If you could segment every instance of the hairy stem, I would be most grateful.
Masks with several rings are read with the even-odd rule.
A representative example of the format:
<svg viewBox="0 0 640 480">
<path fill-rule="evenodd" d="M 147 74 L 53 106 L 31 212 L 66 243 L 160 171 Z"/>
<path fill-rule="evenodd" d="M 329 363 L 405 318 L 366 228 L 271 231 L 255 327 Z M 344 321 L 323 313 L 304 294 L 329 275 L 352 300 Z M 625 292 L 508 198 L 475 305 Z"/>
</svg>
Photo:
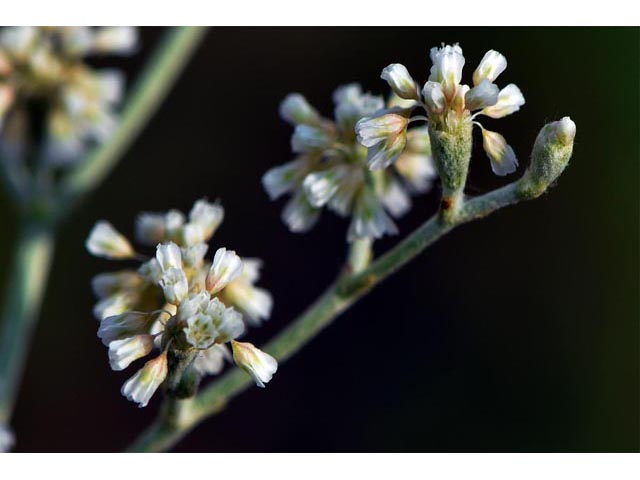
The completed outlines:
<svg viewBox="0 0 640 480">
<path fill-rule="evenodd" d="M 36 323 L 46 286 L 46 282 L 52 259 L 54 248 L 54 234 L 50 225 L 24 219 L 20 225 L 13 262 L 6 279 L 7 283 L 1 316 L 0 343 L 0 423 L 9 423 L 13 408 L 31 337 Z"/>
<path fill-rule="evenodd" d="M 117 129 L 109 141 L 99 146 L 73 171 L 63 180 L 60 195 L 68 201 L 74 201 L 100 184 L 114 167 L 122 155 L 145 126 L 150 118 L 154 114 L 184 68 L 206 32 L 206 27 L 175 27 L 168 32 L 162 43 L 154 53 L 134 87 L 119 121 Z M 61 202 L 65 211 L 69 205 L 65 202 Z"/>
<path fill-rule="evenodd" d="M 454 215 L 443 221 L 441 213 L 436 214 L 385 254 L 358 273 L 353 273 L 342 276 L 333 284 L 304 312 L 263 348 L 281 363 L 292 356 L 355 302 L 383 280 L 419 254 L 438 239 L 456 226 L 487 215 L 501 208 L 533 197 L 524 187 L 521 180 L 464 203 Z M 252 379 L 239 369 L 234 368 L 201 392 L 192 400 L 178 422 L 169 414 L 170 410 L 163 406 L 162 414 L 151 427 L 140 436 L 130 447 L 130 451 L 157 451 L 169 449 L 201 421 L 223 410 L 228 401 L 252 385 Z M 168 398 L 164 404 L 176 401 Z"/>
</svg>

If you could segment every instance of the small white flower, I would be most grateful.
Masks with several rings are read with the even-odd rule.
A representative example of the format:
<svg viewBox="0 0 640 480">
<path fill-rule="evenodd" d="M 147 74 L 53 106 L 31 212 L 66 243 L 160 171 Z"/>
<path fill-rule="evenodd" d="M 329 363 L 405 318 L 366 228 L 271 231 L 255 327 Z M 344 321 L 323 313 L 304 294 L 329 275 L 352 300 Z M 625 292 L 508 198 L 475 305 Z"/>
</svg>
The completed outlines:
<svg viewBox="0 0 640 480">
<path fill-rule="evenodd" d="M 165 223 L 166 235 L 170 238 L 175 237 L 179 232 L 183 226 L 185 222 L 185 218 L 183 213 L 177 210 L 169 210 L 165 215 Z"/>
<path fill-rule="evenodd" d="M 134 27 L 122 26 L 116 27 L 104 27 L 98 28 L 94 36 L 93 51 L 97 53 L 109 54 L 113 53 L 115 54 L 126 55 L 134 53 L 137 48 L 138 42 L 138 30 Z"/>
<path fill-rule="evenodd" d="M 440 83 L 432 81 L 425 82 L 423 89 L 423 96 L 429 112 L 437 114 L 441 113 L 444 111 L 446 104 L 446 99 Z"/>
<path fill-rule="evenodd" d="M 134 290 L 140 287 L 144 281 L 142 276 L 137 272 L 130 270 L 123 270 L 123 271 L 104 273 L 94 276 L 91 282 L 93 292 L 100 300 L 121 291 L 125 291 Z"/>
<path fill-rule="evenodd" d="M 418 87 L 414 79 L 413 79 L 404 65 L 395 63 L 384 68 L 381 75 L 381 78 L 387 81 L 394 92 L 400 97 L 404 99 L 419 100 Z"/>
<path fill-rule="evenodd" d="M 243 273 L 235 280 L 227 285 L 224 291 L 224 295 L 225 301 L 234 305 L 244 312 L 247 316 L 250 323 L 256 326 L 260 325 L 261 321 L 269 318 L 273 305 L 273 300 L 271 294 L 267 291 L 253 285 L 259 278 L 259 273 L 262 263 L 259 259 L 243 258 Z"/>
<path fill-rule="evenodd" d="M 401 135 L 405 131 L 408 124 L 408 119 L 404 116 L 393 113 L 389 113 L 378 116 L 363 118 L 356 123 L 356 132 L 359 143 L 366 147 L 372 147 L 390 138 L 394 138 Z"/>
<path fill-rule="evenodd" d="M 435 47 L 430 50 L 430 57 L 433 64 L 430 71 L 429 81 L 441 83 L 443 92 L 448 99 L 452 98 L 461 79 L 462 75 L 462 71 L 465 61 L 461 47 L 457 44 L 452 46 L 448 45 L 439 48 Z"/>
<path fill-rule="evenodd" d="M 371 171 L 382 170 L 386 168 L 397 160 L 404 150 L 406 143 L 406 136 L 403 132 L 403 134 L 391 137 L 385 141 L 373 146 L 368 149 L 367 156 L 367 163 Z"/>
<path fill-rule="evenodd" d="M 473 74 L 473 82 L 475 86 L 479 85 L 485 80 L 492 82 L 507 68 L 507 59 L 501 54 L 494 50 L 489 50 L 484 56 Z"/>
<path fill-rule="evenodd" d="M 319 218 L 320 210 L 310 204 L 304 191 L 300 191 L 289 200 L 282 211 L 281 218 L 291 231 L 295 233 L 303 233 L 311 229 L 315 224 Z"/>
<path fill-rule="evenodd" d="M 121 390 L 122 395 L 131 401 L 138 403 L 140 408 L 145 407 L 157 389 L 164 381 L 168 372 L 167 355 L 166 351 L 154 359 L 148 361 L 136 374 L 126 381 Z"/>
<path fill-rule="evenodd" d="M 132 258 L 135 254 L 131 245 L 125 237 L 116 230 L 109 222 L 103 221 L 99 221 L 95 225 L 90 233 L 85 245 L 88 251 L 93 255 L 110 259 L 125 259 Z"/>
<path fill-rule="evenodd" d="M 567 116 L 562 118 L 562 119 L 551 124 L 555 129 L 555 133 L 560 142 L 566 145 L 573 144 L 576 133 L 576 124 L 572 121 L 570 117 Z"/>
<path fill-rule="evenodd" d="M 227 251 L 226 248 L 219 248 L 216 252 L 214 259 L 206 280 L 206 289 L 212 294 L 221 290 L 231 281 L 241 274 L 242 270 L 242 262 L 239 256 L 233 251 Z"/>
<path fill-rule="evenodd" d="M 286 193 L 292 191 L 310 170 L 312 166 L 316 163 L 311 156 L 305 155 L 295 160 L 282 165 L 269 169 L 262 178 L 262 183 L 271 200 L 274 200 Z"/>
<path fill-rule="evenodd" d="M 242 319 L 242 315 L 231 307 L 226 309 L 225 309 L 219 322 L 216 326 L 218 332 L 218 336 L 216 339 L 216 343 L 226 343 L 238 337 L 243 334 L 245 330 L 245 326 Z"/>
<path fill-rule="evenodd" d="M 482 129 L 483 141 L 483 146 L 485 151 L 489 157 L 491 162 L 491 168 L 496 175 L 503 176 L 514 172 L 518 166 L 518 161 L 512 148 L 507 143 L 504 137 L 498 133 Z"/>
<path fill-rule="evenodd" d="M 317 111 L 310 105 L 304 96 L 298 93 L 292 93 L 287 95 L 280 105 L 279 111 L 281 118 L 294 125 L 301 124 L 305 124 L 314 125 L 320 123 L 321 118 Z"/>
<path fill-rule="evenodd" d="M 430 190 L 434 179 L 438 176 L 435 169 L 431 155 L 413 152 L 405 150 L 395 163 L 395 167 L 398 172 L 408 184 L 412 191 L 419 193 L 424 193 Z"/>
<path fill-rule="evenodd" d="M 386 234 L 392 235 L 398 232 L 397 228 L 391 219 L 385 212 L 383 207 L 380 201 L 371 190 L 366 187 L 360 195 L 355 207 L 352 221 L 349 227 L 348 234 L 348 241 L 352 242 L 357 239 L 366 237 L 371 238 L 380 238 Z"/>
<path fill-rule="evenodd" d="M 222 206 L 210 203 L 205 200 L 196 201 L 189 214 L 189 221 L 201 227 L 203 233 L 203 237 L 200 241 L 207 241 L 214 233 L 223 220 L 224 216 L 224 210 Z"/>
<path fill-rule="evenodd" d="M 138 272 L 143 278 L 145 282 L 152 284 L 158 284 L 162 277 L 162 269 L 157 259 L 153 258 L 148 261 L 144 263 L 139 267 Z"/>
<path fill-rule="evenodd" d="M 340 186 L 343 179 L 346 176 L 348 168 L 343 165 L 336 166 L 322 171 L 311 173 L 304 178 L 303 187 L 312 206 L 317 207 L 324 206 L 336 192 Z"/>
<path fill-rule="evenodd" d="M 202 375 L 214 375 L 219 373 L 223 369 L 225 360 L 230 361 L 231 359 L 231 354 L 229 351 L 227 346 L 223 344 L 216 344 L 211 347 L 199 353 L 193 363 L 193 367 Z"/>
<path fill-rule="evenodd" d="M 95 73 L 95 79 L 99 91 L 100 101 L 109 104 L 117 104 L 122 100 L 124 92 L 125 80 L 124 74 L 121 71 L 113 69 L 106 69 Z"/>
<path fill-rule="evenodd" d="M 499 92 L 497 102 L 493 105 L 483 109 L 481 114 L 497 119 L 511 114 L 519 110 L 521 106 L 525 104 L 525 99 L 519 88 L 514 84 L 509 84 Z"/>
<path fill-rule="evenodd" d="M 115 341 L 142 334 L 147 333 L 153 322 L 153 318 L 150 314 L 142 312 L 127 312 L 121 314 L 109 316 L 105 318 L 101 321 L 97 335 L 102 341 L 102 343 L 106 346 Z"/>
<path fill-rule="evenodd" d="M 172 269 L 182 269 L 182 258 L 180 249 L 173 241 L 165 244 L 159 244 L 156 249 L 156 258 L 163 272 Z"/>
<path fill-rule="evenodd" d="M 154 246 L 164 241 L 166 233 L 165 220 L 164 215 L 155 213 L 143 212 L 136 218 L 135 229 L 135 234 L 136 240 L 145 245 Z"/>
<path fill-rule="evenodd" d="M 131 309 L 137 297 L 136 295 L 129 292 L 120 292 L 113 295 L 106 297 L 95 304 L 93 310 L 94 317 L 99 320 L 101 320 L 107 317 L 123 313 Z"/>
<path fill-rule="evenodd" d="M 297 125 L 291 138 L 291 150 L 296 153 L 301 153 L 325 148 L 331 145 L 333 141 L 333 137 L 323 128 L 302 124 Z"/>
<path fill-rule="evenodd" d="M 264 388 L 266 383 L 271 380 L 278 367 L 277 361 L 270 355 L 262 351 L 250 343 L 232 341 L 233 356 L 235 363 L 252 377 L 258 387 Z"/>
<path fill-rule="evenodd" d="M 498 100 L 499 90 L 496 85 L 485 79 L 478 85 L 468 91 L 465 96 L 465 106 L 468 110 L 472 111 L 495 105 Z"/>
<path fill-rule="evenodd" d="M 208 249 L 208 245 L 204 243 L 197 243 L 195 245 L 181 249 L 181 255 L 185 266 L 189 268 L 199 268 L 202 266 L 204 258 Z"/>
<path fill-rule="evenodd" d="M 15 444 L 15 437 L 13 433 L 10 428 L 6 425 L 0 422 L 0 453 L 4 453 L 8 452 L 12 449 Z"/>
<path fill-rule="evenodd" d="M 336 106 L 334 113 L 336 123 L 343 139 L 352 138 L 354 127 L 357 121 L 364 117 L 372 116 L 384 107 L 384 101 L 381 97 L 363 93 L 360 84 L 354 83 L 337 88 L 333 95 Z"/>
<path fill-rule="evenodd" d="M 154 336 L 146 334 L 142 334 L 120 340 L 116 340 L 109 343 L 109 359 L 111 368 L 116 371 L 124 370 L 134 361 L 147 355 L 154 349 Z"/>
<path fill-rule="evenodd" d="M 201 349 L 209 348 L 213 344 L 217 337 L 218 333 L 214 324 L 212 317 L 203 313 L 199 313 L 192 316 L 187 320 L 187 326 L 183 329 L 187 341 L 196 348 Z"/>
<path fill-rule="evenodd" d="M 166 301 L 174 305 L 179 305 L 182 300 L 187 296 L 189 287 L 187 276 L 181 268 L 170 268 L 164 271 L 160 282 Z"/>
</svg>

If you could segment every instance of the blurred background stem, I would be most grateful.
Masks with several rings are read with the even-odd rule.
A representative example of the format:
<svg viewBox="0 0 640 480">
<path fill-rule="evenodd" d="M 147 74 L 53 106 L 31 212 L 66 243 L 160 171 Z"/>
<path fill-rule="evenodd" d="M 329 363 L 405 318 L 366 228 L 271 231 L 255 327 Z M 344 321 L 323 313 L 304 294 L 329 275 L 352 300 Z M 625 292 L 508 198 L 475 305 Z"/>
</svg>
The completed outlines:
<svg viewBox="0 0 640 480">
<path fill-rule="evenodd" d="M 35 220 L 23 219 L 20 225 L 12 265 L 8 272 L 9 276 L 4 298 L 0 334 L 0 423 L 8 423 L 11 416 L 19 382 L 22 375 L 30 341 L 37 320 L 46 286 L 46 281 L 51 265 L 54 248 L 54 233 L 51 225 Z"/>
<path fill-rule="evenodd" d="M 40 178 L 30 178 L 26 195 L 16 187 L 8 170 L 4 172 L 19 212 L 19 232 L 16 240 L 12 268 L 7 272 L 6 287 L 0 320 L 0 424 L 9 424 L 31 340 L 44 294 L 54 251 L 55 227 L 68 216 L 72 207 L 82 196 L 95 188 L 103 181 L 150 119 L 162 102 L 191 57 L 206 32 L 206 27 L 174 27 L 168 31 L 141 73 L 126 102 L 116 132 L 108 141 L 96 147 L 75 169 L 70 171 L 52 191 L 43 191 Z"/>
</svg>

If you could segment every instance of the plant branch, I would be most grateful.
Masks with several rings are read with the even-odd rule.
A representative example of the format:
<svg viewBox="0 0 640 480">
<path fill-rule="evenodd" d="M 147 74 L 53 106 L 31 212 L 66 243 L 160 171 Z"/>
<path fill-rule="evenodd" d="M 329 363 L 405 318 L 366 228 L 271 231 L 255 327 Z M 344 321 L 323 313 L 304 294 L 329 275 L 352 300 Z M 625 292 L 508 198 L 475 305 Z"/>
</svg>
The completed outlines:
<svg viewBox="0 0 640 480">
<path fill-rule="evenodd" d="M 19 382 L 23 369 L 31 338 L 38 316 L 54 251 L 54 233 L 50 225 L 32 220 L 23 220 L 20 225 L 12 267 L 8 273 L 4 302 L 1 316 L 0 341 L 0 424 L 9 422 L 11 416 Z"/>
<path fill-rule="evenodd" d="M 357 273 L 343 275 L 322 294 L 311 306 L 265 346 L 264 350 L 271 354 L 281 363 L 285 361 L 299 350 L 355 302 L 383 280 L 419 254 L 454 227 L 485 216 L 503 207 L 537 196 L 542 192 L 532 194 L 522 179 L 485 195 L 467 201 L 452 215 L 436 214 L 385 254 Z M 252 383 L 252 379 L 238 368 L 234 368 L 201 392 L 183 409 L 168 408 L 166 399 L 159 419 L 130 446 L 130 451 L 159 451 L 169 449 L 201 421 L 221 411 L 230 399 L 247 389 Z M 179 409 L 181 414 L 178 419 L 173 413 Z M 172 399 L 168 402 L 180 402 Z"/>
</svg>

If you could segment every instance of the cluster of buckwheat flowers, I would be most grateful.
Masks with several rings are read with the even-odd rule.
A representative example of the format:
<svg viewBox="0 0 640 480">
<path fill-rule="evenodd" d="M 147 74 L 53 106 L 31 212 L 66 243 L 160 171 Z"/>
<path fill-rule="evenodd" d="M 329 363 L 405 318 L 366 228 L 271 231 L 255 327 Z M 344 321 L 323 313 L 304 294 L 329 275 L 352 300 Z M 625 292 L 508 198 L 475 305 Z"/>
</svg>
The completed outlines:
<svg viewBox="0 0 640 480">
<path fill-rule="evenodd" d="M 432 163 L 428 133 L 425 128 L 411 129 L 406 136 L 406 149 L 397 159 L 393 169 L 372 172 L 367 166 L 367 149 L 358 143 L 354 129 L 357 121 L 386 108 L 382 97 L 364 93 L 358 83 L 338 87 L 332 96 L 335 103 L 334 121 L 324 118 L 298 93 L 289 94 L 279 107 L 282 118 L 295 126 L 290 148 L 298 155 L 293 161 L 271 169 L 263 176 L 263 184 L 272 200 L 291 192 L 292 198 L 283 209 L 282 218 L 292 232 L 306 232 L 317 222 L 322 208 L 326 206 L 339 215 L 352 217 L 348 233 L 348 241 L 364 238 L 379 238 L 384 235 L 397 233 L 397 228 L 390 216 L 400 217 L 411 208 L 410 193 L 423 193 L 429 190 L 435 173 Z M 386 105 L 392 105 L 400 99 L 392 97 Z"/>
<path fill-rule="evenodd" d="M 235 341 L 246 331 L 246 324 L 257 325 L 270 316 L 272 305 L 271 294 L 253 284 L 259 279 L 261 263 L 258 259 L 241 258 L 233 251 L 217 248 L 212 262 L 206 261 L 207 243 L 223 220 L 224 212 L 222 206 L 199 199 L 194 205 L 187 218 L 178 211 L 172 210 L 166 213 L 142 213 L 137 219 L 135 231 L 137 242 L 147 246 L 156 246 L 155 257 L 148 259 L 135 251 L 129 241 L 106 221 L 96 223 L 86 242 L 87 249 L 94 255 L 115 260 L 137 260 L 143 263 L 136 269 L 128 269 L 96 275 L 91 283 L 98 300 L 93 313 L 100 322 L 98 336 L 109 349 L 109 359 L 112 370 L 123 370 L 133 362 L 148 355 L 156 348 L 160 354 L 148 362 L 122 386 L 122 395 L 144 407 L 163 382 L 167 381 L 167 392 L 178 397 L 192 396 L 202 376 L 219 373 L 224 368 L 224 360 L 233 358 L 236 364 L 247 371 L 261 388 L 271 379 L 277 368 L 276 360 L 251 344 Z M 227 347 L 231 344 L 232 354 Z"/>
<path fill-rule="evenodd" d="M 104 142 L 112 133 L 117 123 L 116 107 L 122 99 L 124 87 L 124 76 L 120 71 L 112 69 L 95 70 L 86 63 L 85 57 L 132 54 L 136 49 L 138 41 L 137 29 L 133 27 L 6 27 L 0 33 L 0 125 L 2 129 L 2 152 L 5 157 L 19 157 L 25 154 L 24 149 L 37 136 L 36 155 L 49 165 L 63 165 L 77 161 L 90 144 Z"/>
<path fill-rule="evenodd" d="M 482 115 L 498 119 L 518 111 L 525 102 L 523 95 L 515 84 L 510 84 L 500 90 L 493 82 L 506 69 L 507 61 L 503 55 L 493 50 L 487 52 L 472 75 L 473 87 L 461 83 L 465 60 L 460 45 L 433 47 L 430 52 L 432 64 L 428 80 L 421 89 L 403 65 L 395 63 L 388 66 L 382 71 L 381 78 L 387 81 L 393 90 L 405 103 L 399 106 L 359 120 L 356 130 L 360 143 L 369 149 L 369 166 L 374 170 L 384 168 L 398 161 L 406 147 L 408 123 L 418 120 L 427 120 L 436 168 L 439 174 L 445 199 L 454 202 L 459 201 L 466 179 L 472 141 L 471 136 L 472 124 L 479 126 L 482 131 L 484 149 L 490 159 L 493 172 L 498 175 L 504 175 L 514 172 L 518 165 L 517 156 L 501 134 L 484 129 L 475 119 Z M 428 116 L 411 116 L 416 108 L 422 108 Z"/>
</svg>

